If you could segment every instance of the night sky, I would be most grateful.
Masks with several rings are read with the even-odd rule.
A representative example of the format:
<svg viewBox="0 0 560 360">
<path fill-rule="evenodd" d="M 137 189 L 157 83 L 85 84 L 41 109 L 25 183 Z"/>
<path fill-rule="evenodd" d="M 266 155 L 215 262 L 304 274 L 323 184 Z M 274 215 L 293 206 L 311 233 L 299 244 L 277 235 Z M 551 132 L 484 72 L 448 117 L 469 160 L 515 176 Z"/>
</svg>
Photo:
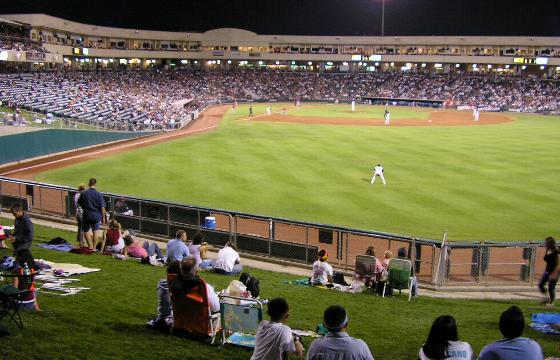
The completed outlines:
<svg viewBox="0 0 560 360">
<path fill-rule="evenodd" d="M 44 13 L 84 23 L 108 26 L 154 30 L 187 31 L 200 32 L 215 28 L 226 27 L 242 28 L 262 34 L 309 35 L 381 35 L 381 0 L 185 0 L 133 1 L 111 0 L 84 1 L 72 0 L 0 0 L 0 13 Z M 385 0 L 385 35 L 507 35 L 560 36 L 560 0 L 527 0 L 523 1 L 485 0 Z"/>
</svg>

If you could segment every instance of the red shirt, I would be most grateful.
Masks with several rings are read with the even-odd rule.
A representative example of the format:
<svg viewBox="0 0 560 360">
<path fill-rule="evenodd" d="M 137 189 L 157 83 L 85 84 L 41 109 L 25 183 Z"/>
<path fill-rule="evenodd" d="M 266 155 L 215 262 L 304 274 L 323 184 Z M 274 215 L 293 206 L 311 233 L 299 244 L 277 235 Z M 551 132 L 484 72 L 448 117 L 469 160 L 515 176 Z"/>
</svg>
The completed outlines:
<svg viewBox="0 0 560 360">
<path fill-rule="evenodd" d="M 106 234 L 106 246 L 113 246 L 118 245 L 118 241 L 121 235 L 118 229 L 114 229 L 108 228 Z"/>
</svg>

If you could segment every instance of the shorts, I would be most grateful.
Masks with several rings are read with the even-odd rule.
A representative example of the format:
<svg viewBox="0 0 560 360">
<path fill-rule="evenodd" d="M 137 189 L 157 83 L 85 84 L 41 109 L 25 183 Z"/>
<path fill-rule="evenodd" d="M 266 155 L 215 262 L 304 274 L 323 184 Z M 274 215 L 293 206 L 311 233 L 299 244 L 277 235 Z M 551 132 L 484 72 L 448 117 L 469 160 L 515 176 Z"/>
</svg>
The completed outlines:
<svg viewBox="0 0 560 360">
<path fill-rule="evenodd" d="M 95 231 L 101 230 L 101 221 L 93 220 L 85 220 L 85 218 L 82 222 L 82 230 L 85 232 L 89 232 L 90 230 Z"/>
</svg>

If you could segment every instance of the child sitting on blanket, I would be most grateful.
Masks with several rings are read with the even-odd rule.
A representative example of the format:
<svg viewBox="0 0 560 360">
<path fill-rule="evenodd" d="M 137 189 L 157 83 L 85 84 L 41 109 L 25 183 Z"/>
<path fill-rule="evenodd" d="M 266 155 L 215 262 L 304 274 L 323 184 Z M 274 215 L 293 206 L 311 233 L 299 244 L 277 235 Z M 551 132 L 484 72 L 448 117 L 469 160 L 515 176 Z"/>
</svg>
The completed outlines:
<svg viewBox="0 0 560 360">
<path fill-rule="evenodd" d="M 323 249 L 318 252 L 318 259 L 313 265 L 313 272 L 312 276 L 310 280 L 310 284 L 314 286 L 325 286 L 329 283 L 333 283 L 333 269 L 327 261 L 328 259 L 328 254 L 326 250 Z"/>
</svg>

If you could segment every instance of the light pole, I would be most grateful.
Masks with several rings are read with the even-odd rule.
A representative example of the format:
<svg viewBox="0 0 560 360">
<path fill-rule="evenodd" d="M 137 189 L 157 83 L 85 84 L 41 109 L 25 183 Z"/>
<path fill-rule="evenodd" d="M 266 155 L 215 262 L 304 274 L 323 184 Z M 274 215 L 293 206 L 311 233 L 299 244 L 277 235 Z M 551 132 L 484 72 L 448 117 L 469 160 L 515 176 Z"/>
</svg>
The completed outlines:
<svg viewBox="0 0 560 360">
<path fill-rule="evenodd" d="M 381 35 L 383 38 L 384 34 L 384 22 L 385 4 L 385 0 L 382 0 L 382 16 L 381 31 Z"/>
</svg>

